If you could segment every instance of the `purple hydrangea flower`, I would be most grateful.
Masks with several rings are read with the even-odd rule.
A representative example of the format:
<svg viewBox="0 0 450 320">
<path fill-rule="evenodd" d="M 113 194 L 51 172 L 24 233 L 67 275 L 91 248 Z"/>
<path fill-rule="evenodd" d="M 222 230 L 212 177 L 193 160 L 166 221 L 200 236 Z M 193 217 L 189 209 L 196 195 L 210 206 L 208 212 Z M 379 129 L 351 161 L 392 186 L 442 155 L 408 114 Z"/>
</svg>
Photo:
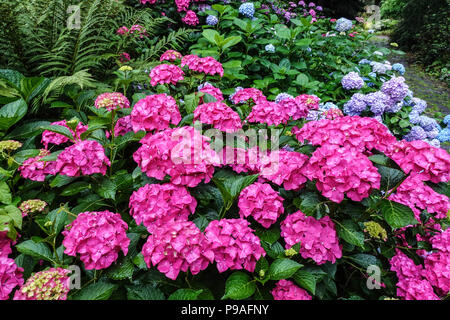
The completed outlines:
<svg viewBox="0 0 450 320">
<path fill-rule="evenodd" d="M 390 97 L 394 102 L 398 102 L 404 99 L 408 93 L 409 87 L 406 85 L 405 80 L 403 77 L 393 77 L 388 81 L 384 82 L 382 86 L 381 91 Z"/>
<path fill-rule="evenodd" d="M 389 96 L 382 92 L 378 91 L 377 92 L 371 93 L 366 95 L 364 99 L 365 103 L 369 106 L 371 111 L 376 115 L 382 115 L 388 107 L 392 106 L 393 103 Z"/>
<path fill-rule="evenodd" d="M 427 138 L 427 135 L 425 131 L 422 127 L 418 126 L 414 126 L 408 134 L 404 136 L 404 139 L 407 141 L 423 140 Z"/>
<path fill-rule="evenodd" d="M 364 95 L 360 93 L 355 93 L 351 98 L 344 106 L 344 110 L 343 108 L 344 113 L 350 116 L 360 115 L 362 111 L 366 109 L 367 105 L 365 101 L 365 97 Z"/>
<path fill-rule="evenodd" d="M 342 85 L 345 90 L 350 90 L 354 89 L 358 90 L 362 88 L 365 84 L 364 80 L 360 77 L 358 73 L 354 72 L 351 72 L 346 75 L 343 78 L 341 82 Z"/>
<path fill-rule="evenodd" d="M 287 93 L 281 93 L 277 95 L 275 99 L 275 102 L 278 103 L 286 99 L 293 99 L 295 98 L 291 95 Z"/>
<path fill-rule="evenodd" d="M 351 29 L 353 25 L 353 23 L 352 21 L 345 18 L 341 18 L 337 20 L 336 23 L 335 29 L 340 32 L 345 32 Z"/>
<path fill-rule="evenodd" d="M 217 24 L 218 22 L 218 18 L 216 16 L 212 15 L 208 15 L 206 19 L 206 24 L 209 25 L 213 26 Z"/>
</svg>

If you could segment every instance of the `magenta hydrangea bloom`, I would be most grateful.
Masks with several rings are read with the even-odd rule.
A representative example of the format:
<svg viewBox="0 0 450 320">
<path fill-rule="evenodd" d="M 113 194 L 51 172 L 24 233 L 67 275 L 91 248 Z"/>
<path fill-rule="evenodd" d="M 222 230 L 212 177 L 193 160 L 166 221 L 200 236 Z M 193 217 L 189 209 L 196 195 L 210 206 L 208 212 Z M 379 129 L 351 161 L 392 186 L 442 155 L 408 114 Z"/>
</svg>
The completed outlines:
<svg viewBox="0 0 450 320">
<path fill-rule="evenodd" d="M 314 95 L 311 95 L 303 94 L 296 97 L 295 96 L 295 100 L 299 106 L 301 110 L 317 110 L 319 107 L 320 98 Z"/>
<path fill-rule="evenodd" d="M 381 177 L 377 169 L 367 157 L 355 149 L 349 148 L 343 148 L 333 145 L 324 145 L 316 150 L 310 159 L 307 167 L 305 168 L 304 173 L 310 180 L 317 180 L 316 185 L 318 190 L 326 197 L 335 202 L 340 203 L 344 198 L 344 193 L 354 201 L 360 201 L 368 196 L 373 189 L 379 189 Z"/>
<path fill-rule="evenodd" d="M 418 140 L 409 142 L 402 140 L 393 144 L 386 154 L 388 156 L 392 159 L 402 168 L 405 173 L 411 173 L 411 175 L 418 175 L 422 181 L 431 181 L 435 183 L 450 181 L 450 154 L 445 149 L 433 147 L 425 141 Z"/>
<path fill-rule="evenodd" d="M 177 278 L 180 271 L 187 272 L 188 270 L 194 275 L 207 268 L 209 264 L 213 262 L 214 258 L 214 254 L 201 231 L 190 221 L 172 221 L 165 224 L 163 228 L 156 228 L 153 233 L 149 236 L 143 247 L 142 252 L 145 261 L 148 267 L 157 266 L 157 269 L 167 277 L 173 280 Z"/>
<path fill-rule="evenodd" d="M 151 85 L 155 86 L 158 84 L 166 84 L 172 83 L 170 84 L 176 85 L 178 81 L 184 80 L 184 73 L 178 66 L 169 64 L 162 64 L 155 67 L 150 71 Z"/>
<path fill-rule="evenodd" d="M 186 13 L 186 14 L 182 19 L 183 22 L 188 25 L 192 26 L 196 26 L 199 22 L 199 20 L 195 12 L 191 10 L 188 10 Z"/>
<path fill-rule="evenodd" d="M 446 296 L 450 291 L 450 252 L 437 251 L 439 252 L 434 252 L 426 256 L 424 263 L 425 268 L 424 273 L 425 277 L 433 287 L 437 288 L 437 292 L 442 296 Z"/>
<path fill-rule="evenodd" d="M 178 12 L 187 11 L 190 5 L 190 0 L 175 0 L 175 4 L 177 5 L 177 10 Z"/>
<path fill-rule="evenodd" d="M 138 101 L 134 106 L 131 115 L 131 121 L 133 129 L 136 133 L 141 130 L 147 131 L 158 130 L 163 130 L 169 128 L 170 124 L 177 125 L 181 120 L 181 116 L 178 107 L 174 98 L 164 93 L 160 94 L 150 95 Z"/>
<path fill-rule="evenodd" d="M 6 231 L 0 231 L 0 257 L 8 257 L 8 255 L 12 252 L 11 245 L 13 245 L 13 240 L 8 237 Z"/>
<path fill-rule="evenodd" d="M 275 288 L 271 292 L 275 300 L 312 300 L 312 298 L 307 292 L 307 291 L 297 286 L 291 281 L 283 279 L 277 282 Z"/>
<path fill-rule="evenodd" d="M 196 187 L 201 181 L 209 182 L 214 174 L 214 166 L 220 165 L 220 160 L 217 153 L 209 146 L 210 138 L 202 135 L 192 127 L 180 127 L 182 128 L 168 129 L 152 135 L 148 135 L 141 140 L 142 145 L 133 155 L 134 160 L 137 162 L 142 171 L 151 177 L 161 180 L 167 175 L 171 176 L 171 183 L 178 185 L 183 185 L 189 187 Z"/>
<path fill-rule="evenodd" d="M 14 300 L 67 300 L 67 295 L 70 290 L 70 279 L 68 275 L 72 272 L 70 270 L 59 268 L 50 268 L 49 270 L 41 271 L 36 273 L 30 277 L 22 287 L 15 292 Z"/>
<path fill-rule="evenodd" d="M 285 116 L 287 119 L 292 118 L 294 120 L 298 120 L 304 118 L 306 118 L 308 114 L 310 106 L 306 103 L 304 98 L 300 98 L 301 96 L 296 97 L 298 98 L 287 98 L 282 100 L 278 102 L 278 104 L 281 108 L 282 112 Z"/>
<path fill-rule="evenodd" d="M 199 121 L 204 124 L 209 124 L 213 126 L 213 128 L 226 132 L 235 132 L 242 128 L 241 120 L 238 113 L 222 102 L 212 102 L 208 103 L 202 104 L 195 109 L 194 114 L 194 121 Z"/>
<path fill-rule="evenodd" d="M 151 234 L 156 227 L 164 226 L 168 221 L 175 220 L 187 221 L 189 215 L 194 213 L 197 203 L 195 199 L 184 186 L 179 186 L 169 183 L 165 184 L 147 184 L 136 191 L 131 195 L 129 203 L 130 213 L 134 218 L 139 226 L 142 222 Z"/>
<path fill-rule="evenodd" d="M 182 58 L 182 54 L 177 51 L 173 50 L 167 50 L 161 55 L 160 59 L 161 63 L 163 61 L 174 61 Z"/>
<path fill-rule="evenodd" d="M 62 233 L 64 236 L 63 244 L 66 249 L 64 253 L 70 256 L 80 255 L 80 260 L 84 263 L 87 270 L 96 269 L 96 270 L 108 268 L 116 260 L 121 249 L 125 256 L 128 252 L 128 248 L 130 241 L 126 234 L 128 227 L 119 214 L 108 211 L 100 212 L 86 212 L 80 213 L 76 219 L 70 224 L 66 228 Z"/>
<path fill-rule="evenodd" d="M 214 259 L 217 263 L 217 270 L 221 273 L 229 269 L 232 270 L 244 269 L 253 273 L 257 262 L 261 257 L 267 254 L 261 246 L 259 238 L 255 235 L 249 226 L 249 222 L 244 219 L 222 219 L 211 221 L 204 231 L 210 247 L 214 253 Z"/>
<path fill-rule="evenodd" d="M 197 71 L 204 73 L 208 75 L 213 75 L 218 74 L 222 77 L 224 74 L 224 70 L 222 64 L 213 58 L 214 57 L 206 56 L 208 57 L 200 58 L 199 63 L 199 70 Z"/>
<path fill-rule="evenodd" d="M 246 120 L 252 123 L 265 123 L 270 126 L 276 126 L 280 124 L 286 124 L 289 119 L 288 115 L 284 113 L 284 109 L 278 104 L 274 102 L 268 101 L 263 101 L 265 102 L 260 102 L 254 105 Z"/>
<path fill-rule="evenodd" d="M 249 149 L 238 148 L 234 148 L 229 146 L 225 146 L 220 152 L 222 163 L 224 165 L 230 166 L 235 172 L 240 173 L 244 172 L 254 174 L 260 173 L 261 166 L 266 164 L 270 162 L 270 157 L 267 152 L 263 152 L 258 149 L 258 147 L 249 148 Z"/>
<path fill-rule="evenodd" d="M 114 134 L 116 137 L 119 136 L 123 136 L 129 132 L 132 132 L 133 130 L 131 118 L 131 115 L 129 115 L 118 119 L 114 128 Z"/>
<path fill-rule="evenodd" d="M 205 93 L 209 94 L 215 98 L 218 102 L 222 102 L 224 99 L 222 92 L 220 89 L 215 87 L 209 83 L 205 83 L 205 84 L 199 87 L 199 91 Z M 200 97 L 200 104 L 203 104 L 203 97 Z"/>
<path fill-rule="evenodd" d="M 310 258 L 315 261 L 318 265 L 324 264 L 328 261 L 335 263 L 337 259 L 342 258 L 342 244 L 340 246 L 334 224 L 328 215 L 318 220 L 311 216 L 307 216 L 300 211 L 294 213 L 289 215 L 281 224 L 281 235 L 284 239 L 286 243 L 286 249 L 291 248 L 294 244 L 300 243 L 300 250 L 299 252 L 304 259 Z"/>
<path fill-rule="evenodd" d="M 261 166 L 261 177 L 274 183 L 280 186 L 282 185 L 286 190 L 298 190 L 302 188 L 306 182 L 307 179 L 303 171 L 308 163 L 309 158 L 304 154 L 282 150 L 271 152 L 269 157 L 271 161 Z"/>
<path fill-rule="evenodd" d="M 72 177 L 76 177 L 82 175 L 89 175 L 97 173 L 106 174 L 107 167 L 111 165 L 110 160 L 106 157 L 103 146 L 99 142 L 91 140 L 83 140 L 85 141 L 80 141 L 64 150 L 58 155 L 56 163 L 56 171 L 62 175 L 66 175 Z"/>
<path fill-rule="evenodd" d="M 307 140 L 314 145 L 324 145 L 326 144 L 352 147 L 364 152 L 374 149 L 384 152 L 388 150 L 397 140 L 389 131 L 387 127 L 373 118 L 354 116 L 345 116 L 332 120 L 324 119 L 317 121 L 312 121 L 308 122 L 300 129 L 293 127 L 292 132 L 301 143 Z"/>
<path fill-rule="evenodd" d="M 241 218 L 245 218 L 251 216 L 265 228 L 269 228 L 284 212 L 283 199 L 269 184 L 257 182 L 243 189 L 239 197 L 238 206 L 240 210 L 239 214 Z"/>
<path fill-rule="evenodd" d="M 194 71 L 199 71 L 200 69 L 200 57 L 196 55 L 186 55 L 182 57 L 181 63 L 181 67 L 188 66 L 188 69 Z"/>
<path fill-rule="evenodd" d="M 24 270 L 16 265 L 15 261 L 12 259 L 2 255 L 0 255 L 0 300 L 9 300 L 9 295 L 13 290 L 17 286 L 21 286 L 24 282 L 22 274 Z"/>
<path fill-rule="evenodd" d="M 240 90 L 239 90 L 230 97 L 230 98 L 234 104 L 245 103 L 249 100 L 251 99 L 255 104 L 267 102 L 267 99 L 260 90 L 253 88 L 245 88 Z"/>
<path fill-rule="evenodd" d="M 130 103 L 128 99 L 121 93 L 117 92 L 113 92 L 111 93 L 107 92 L 100 95 L 96 98 L 95 105 L 96 108 L 105 108 L 109 111 L 111 111 L 117 109 L 130 108 Z"/>
<path fill-rule="evenodd" d="M 56 161 L 42 161 L 40 160 L 50 154 L 49 150 L 41 149 L 39 155 L 35 157 L 30 158 L 24 161 L 22 165 L 18 169 L 20 174 L 23 178 L 28 179 L 35 181 L 44 181 L 47 175 L 54 175 L 57 173 L 56 166 Z"/>
<path fill-rule="evenodd" d="M 67 142 L 71 139 L 61 134 L 56 133 L 51 131 L 45 130 L 42 134 L 41 142 L 42 142 L 46 149 L 48 149 L 48 145 L 51 143 L 52 144 L 59 145 Z M 59 121 L 51 123 L 51 125 L 57 125 L 65 127 L 69 130 L 76 140 L 79 140 L 82 133 L 84 133 L 88 128 L 88 126 L 84 126 L 81 122 L 79 122 L 76 128 L 75 132 L 67 126 L 67 124 L 66 120 L 61 120 L 63 121 Z"/>
</svg>

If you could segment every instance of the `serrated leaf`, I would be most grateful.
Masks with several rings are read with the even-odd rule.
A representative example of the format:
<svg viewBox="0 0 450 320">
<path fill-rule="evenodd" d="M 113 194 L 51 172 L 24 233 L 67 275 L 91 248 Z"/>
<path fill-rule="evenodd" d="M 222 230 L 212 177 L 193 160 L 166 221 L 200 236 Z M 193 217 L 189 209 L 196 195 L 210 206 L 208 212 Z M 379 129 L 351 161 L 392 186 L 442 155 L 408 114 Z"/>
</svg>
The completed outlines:
<svg viewBox="0 0 450 320">
<path fill-rule="evenodd" d="M 317 281 L 315 276 L 311 273 L 305 270 L 298 270 L 292 277 L 297 284 L 301 287 L 309 291 L 310 292 L 314 295 L 315 293 Z"/>
<path fill-rule="evenodd" d="M 381 267 L 381 262 L 375 256 L 367 254 L 359 253 L 351 256 L 349 256 L 349 258 L 364 268 L 368 268 L 369 266 L 374 265 Z"/>
<path fill-rule="evenodd" d="M 345 221 L 337 222 L 336 220 L 336 227 L 338 234 L 338 236 L 344 240 L 349 243 L 360 247 L 364 247 L 364 234 L 363 232 L 358 229 L 360 229 L 356 223 L 351 220 L 343 220 Z"/>
<path fill-rule="evenodd" d="M 285 258 L 281 258 L 276 260 L 270 265 L 268 273 L 271 280 L 277 280 L 286 279 L 292 276 L 295 272 L 303 266 L 297 262 L 293 260 Z"/>
<path fill-rule="evenodd" d="M 225 288 L 225 294 L 221 299 L 229 299 L 240 300 L 245 299 L 253 295 L 256 289 L 256 284 L 245 272 L 238 271 L 230 275 L 226 281 Z"/>
<path fill-rule="evenodd" d="M 70 140 L 74 140 L 74 137 L 70 130 L 67 127 L 59 125 L 44 125 L 39 128 L 41 129 L 49 131 L 60 134 L 70 139 Z"/>
<path fill-rule="evenodd" d="M 42 242 L 37 243 L 32 240 L 27 240 L 17 245 L 16 246 L 17 250 L 22 253 L 28 255 L 32 256 L 36 258 L 45 260 L 54 263 L 50 249 Z"/>
<path fill-rule="evenodd" d="M 413 211 L 408 207 L 402 204 L 392 201 L 385 199 L 381 200 L 380 208 L 385 220 L 391 227 L 395 229 L 405 227 L 411 225 L 415 225 L 419 222 L 415 218 Z"/>
<path fill-rule="evenodd" d="M 90 184 L 84 181 L 79 181 L 81 182 L 75 182 L 66 187 L 60 194 L 62 196 L 71 196 L 79 193 L 82 191 L 90 189 Z"/>
<path fill-rule="evenodd" d="M 198 300 L 198 296 L 204 291 L 202 289 L 198 290 L 190 289 L 179 289 L 176 291 L 168 297 L 168 300 Z"/>
<path fill-rule="evenodd" d="M 76 179 L 76 177 L 71 177 L 64 175 L 62 175 L 58 174 L 58 175 L 54 177 L 50 183 L 50 187 L 54 188 L 57 187 L 61 187 L 68 184 Z"/>
<path fill-rule="evenodd" d="M 145 285 L 140 285 L 126 286 L 128 300 L 164 300 L 165 298 L 164 294 L 160 289 L 156 288 L 152 285 L 147 284 Z"/>
<path fill-rule="evenodd" d="M 117 280 L 131 279 L 133 275 L 134 271 L 134 266 L 130 259 L 127 258 L 126 257 L 122 263 L 118 263 L 112 266 L 109 270 L 107 274 L 107 275 L 110 279 Z"/>
<path fill-rule="evenodd" d="M 4 204 L 10 204 L 12 201 L 12 195 L 9 187 L 7 183 L 5 182 L 0 182 L 0 202 Z"/>
<path fill-rule="evenodd" d="M 93 283 L 82 289 L 75 294 L 71 298 L 74 300 L 108 300 L 112 293 L 117 289 L 118 285 L 110 283 L 104 282 L 96 282 L 98 283 Z"/>
</svg>

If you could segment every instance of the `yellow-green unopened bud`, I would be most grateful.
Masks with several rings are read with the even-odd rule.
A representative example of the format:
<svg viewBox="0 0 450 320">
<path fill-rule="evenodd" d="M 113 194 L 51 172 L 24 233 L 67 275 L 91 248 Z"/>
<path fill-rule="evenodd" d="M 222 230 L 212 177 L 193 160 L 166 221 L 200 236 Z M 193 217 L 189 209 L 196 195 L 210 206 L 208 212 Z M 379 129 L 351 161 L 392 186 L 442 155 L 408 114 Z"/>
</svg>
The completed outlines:
<svg viewBox="0 0 450 320">
<path fill-rule="evenodd" d="M 290 248 L 290 249 L 285 250 L 285 255 L 289 257 L 291 257 L 297 254 L 297 252 L 294 248 Z"/>
<path fill-rule="evenodd" d="M 264 270 L 260 270 L 259 273 L 260 278 L 263 278 L 265 275 L 265 271 Z"/>
<path fill-rule="evenodd" d="M 388 240 L 387 239 L 387 233 L 385 229 L 379 224 L 378 223 L 373 221 L 369 221 L 364 223 L 365 228 L 364 231 L 368 233 L 372 238 L 381 239 L 384 241 Z"/>
<path fill-rule="evenodd" d="M 13 151 L 19 149 L 21 146 L 22 148 L 22 143 L 19 142 L 14 140 L 6 140 L 4 141 L 0 141 L 0 152 L 5 151 Z"/>
<path fill-rule="evenodd" d="M 132 67 L 128 66 L 121 66 L 119 69 L 119 71 L 132 71 L 133 69 Z"/>
</svg>

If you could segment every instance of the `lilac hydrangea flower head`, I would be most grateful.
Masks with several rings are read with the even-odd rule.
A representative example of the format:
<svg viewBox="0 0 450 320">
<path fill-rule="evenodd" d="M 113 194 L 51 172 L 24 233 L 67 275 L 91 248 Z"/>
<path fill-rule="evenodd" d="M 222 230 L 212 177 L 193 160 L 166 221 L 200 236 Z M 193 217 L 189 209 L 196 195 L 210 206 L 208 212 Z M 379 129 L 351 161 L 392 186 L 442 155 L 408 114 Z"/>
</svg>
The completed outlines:
<svg viewBox="0 0 450 320">
<path fill-rule="evenodd" d="M 331 102 L 327 102 L 323 104 L 319 104 L 319 110 L 323 111 L 327 111 L 331 109 L 339 109 L 337 105 Z"/>
<path fill-rule="evenodd" d="M 426 131 L 430 131 L 434 129 L 435 128 L 439 127 L 439 126 L 436 120 L 427 116 L 420 116 L 419 121 L 419 125 Z"/>
<path fill-rule="evenodd" d="M 403 137 L 406 141 L 424 140 L 425 139 L 427 138 L 427 135 L 425 131 L 422 127 L 418 126 L 414 126 L 408 134 Z"/>
<path fill-rule="evenodd" d="M 389 69 L 390 71 L 392 67 L 391 66 L 387 64 L 374 61 L 372 61 L 370 65 L 372 66 L 372 71 L 375 73 L 381 74 L 385 74 Z"/>
<path fill-rule="evenodd" d="M 358 73 L 354 72 L 351 72 L 346 75 L 343 78 L 341 82 L 342 85 L 345 90 L 350 90 L 354 89 L 358 90 L 362 88 L 365 84 L 364 80 L 360 77 Z"/>
<path fill-rule="evenodd" d="M 423 100 L 418 98 L 412 98 L 413 111 L 418 112 L 416 113 L 420 114 L 425 111 L 426 107 L 427 109 L 427 105 L 426 101 Z"/>
<path fill-rule="evenodd" d="M 383 83 L 381 90 L 384 93 L 390 97 L 393 101 L 398 102 L 404 99 L 406 96 L 408 92 L 409 88 L 407 84 L 405 83 L 405 79 L 402 77 L 394 77 L 389 80 Z"/>
<path fill-rule="evenodd" d="M 364 100 L 368 106 L 370 106 L 371 111 L 376 115 L 380 115 L 384 113 L 387 107 L 388 108 L 391 104 L 392 106 L 392 102 L 389 96 L 383 93 L 383 92 L 378 91 L 376 92 L 367 94 L 364 98 Z"/>
<path fill-rule="evenodd" d="M 255 8 L 253 3 L 249 2 L 245 2 L 247 3 L 243 3 L 239 8 L 239 13 L 243 15 L 248 18 L 253 18 L 255 12 Z"/>
<path fill-rule="evenodd" d="M 283 93 L 285 92 L 278 94 L 275 99 L 276 104 L 277 103 L 281 103 L 280 102 L 286 99 L 293 99 L 295 98 L 291 95 L 287 93 Z"/>
<path fill-rule="evenodd" d="M 360 65 L 369 64 L 371 63 L 371 61 L 367 59 L 363 58 L 365 59 L 360 60 L 358 64 Z"/>
<path fill-rule="evenodd" d="M 395 103 L 391 105 L 386 108 L 385 112 L 394 113 L 396 113 L 401 110 L 401 109 L 404 105 L 405 104 L 401 101 L 402 102 Z"/>
<path fill-rule="evenodd" d="M 336 23 L 335 29 L 340 32 L 345 32 L 351 29 L 353 25 L 352 21 L 345 18 L 341 18 L 337 20 Z"/>
<path fill-rule="evenodd" d="M 344 113 L 350 116 L 360 115 L 362 111 L 363 111 L 367 108 L 367 104 L 365 101 L 365 97 L 362 93 L 357 93 L 352 96 L 352 97 L 344 106 Z"/>
<path fill-rule="evenodd" d="M 411 124 L 419 124 L 420 120 L 420 114 L 416 111 L 414 109 L 410 112 L 409 116 L 409 120 Z"/>
<path fill-rule="evenodd" d="M 218 18 L 216 16 L 212 15 L 208 15 L 206 19 L 206 24 L 212 26 L 216 25 L 218 22 Z"/>
</svg>

